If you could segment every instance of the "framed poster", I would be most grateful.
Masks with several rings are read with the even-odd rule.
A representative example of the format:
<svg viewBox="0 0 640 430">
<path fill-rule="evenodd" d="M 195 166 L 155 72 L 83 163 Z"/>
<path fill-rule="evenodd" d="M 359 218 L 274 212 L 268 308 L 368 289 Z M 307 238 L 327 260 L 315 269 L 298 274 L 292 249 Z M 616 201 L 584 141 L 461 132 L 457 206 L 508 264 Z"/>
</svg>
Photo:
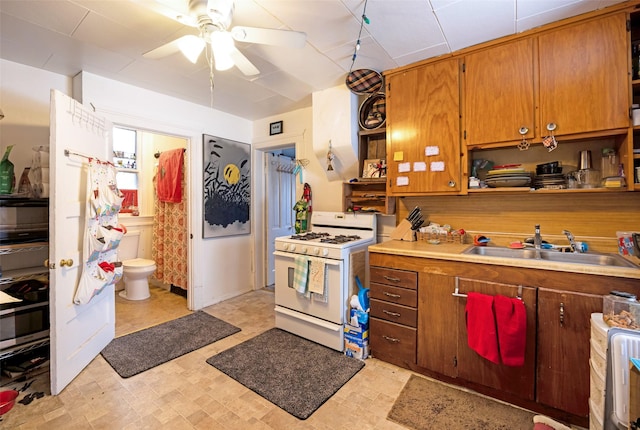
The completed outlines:
<svg viewBox="0 0 640 430">
<path fill-rule="evenodd" d="M 270 123 L 270 135 L 275 135 L 284 133 L 283 132 L 283 121 L 278 121 L 276 122 Z"/>
<path fill-rule="evenodd" d="M 203 135 L 203 152 L 204 156 L 203 165 L 203 238 L 209 238 L 250 233 L 251 163 L 250 145 L 209 135 Z"/>
</svg>

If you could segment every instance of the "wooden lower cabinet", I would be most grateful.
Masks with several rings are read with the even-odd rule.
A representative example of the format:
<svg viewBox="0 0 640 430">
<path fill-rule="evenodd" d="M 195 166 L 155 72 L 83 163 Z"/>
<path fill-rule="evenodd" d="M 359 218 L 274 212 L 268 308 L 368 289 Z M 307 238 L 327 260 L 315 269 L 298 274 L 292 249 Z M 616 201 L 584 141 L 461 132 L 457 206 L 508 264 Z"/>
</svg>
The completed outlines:
<svg viewBox="0 0 640 430">
<path fill-rule="evenodd" d="M 422 257 L 394 255 L 370 252 L 372 301 L 390 298 L 403 312 L 417 301 L 417 321 L 415 329 L 406 325 L 376 318 L 372 312 L 370 331 L 373 356 L 447 382 L 465 387 L 571 424 L 589 427 L 590 367 L 590 322 L 592 312 L 602 312 L 603 296 L 613 290 L 626 291 L 640 296 L 640 285 L 636 279 L 452 261 Z M 527 319 L 525 361 L 520 368 L 493 363 L 481 357 L 468 346 L 465 314 L 466 298 L 452 295 L 458 286 L 458 294 L 473 292 L 511 297 L 520 296 L 524 301 Z M 376 357 L 376 349 L 383 354 Z"/>
<path fill-rule="evenodd" d="M 601 295 L 579 293 L 539 288 L 538 293 L 538 344 L 536 384 L 537 390 L 537 401 L 548 406 L 580 416 L 588 416 L 589 412 L 588 400 L 590 393 L 590 370 L 589 365 L 590 343 L 590 314 L 602 311 L 603 300 Z"/>
<path fill-rule="evenodd" d="M 466 298 L 451 295 L 455 289 L 456 277 L 433 274 L 420 274 L 420 283 L 417 364 L 429 370 L 448 376 L 500 390 L 528 400 L 534 400 L 536 339 L 536 288 L 527 287 L 468 279 L 458 278 L 459 293 L 476 292 L 489 295 L 501 295 L 509 297 L 520 297 L 524 300 L 527 317 L 525 360 L 524 366 L 514 367 L 494 363 L 482 357 L 468 346 L 465 312 Z"/>
</svg>

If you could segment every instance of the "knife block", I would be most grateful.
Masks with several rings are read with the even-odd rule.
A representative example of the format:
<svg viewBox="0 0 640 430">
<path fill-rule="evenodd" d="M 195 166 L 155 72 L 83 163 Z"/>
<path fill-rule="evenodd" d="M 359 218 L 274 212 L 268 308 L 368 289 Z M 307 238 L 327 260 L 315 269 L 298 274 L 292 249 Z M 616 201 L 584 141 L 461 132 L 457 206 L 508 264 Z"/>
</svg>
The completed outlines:
<svg viewBox="0 0 640 430">
<path fill-rule="evenodd" d="M 403 219 L 398 225 L 392 233 L 391 231 L 390 238 L 393 240 L 416 241 L 416 232 L 411 229 L 411 224 L 407 219 Z"/>
</svg>

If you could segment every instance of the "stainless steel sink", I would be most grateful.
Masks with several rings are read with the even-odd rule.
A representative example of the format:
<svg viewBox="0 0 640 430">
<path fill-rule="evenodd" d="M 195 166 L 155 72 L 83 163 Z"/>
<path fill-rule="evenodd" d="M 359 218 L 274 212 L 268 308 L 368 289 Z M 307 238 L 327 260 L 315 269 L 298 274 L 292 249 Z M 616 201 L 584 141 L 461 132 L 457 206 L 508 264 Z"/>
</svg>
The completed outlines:
<svg viewBox="0 0 640 430">
<path fill-rule="evenodd" d="M 515 249 L 496 247 L 472 246 L 463 251 L 463 254 L 477 255 L 481 256 L 507 258 L 520 259 L 537 259 L 543 261 L 549 261 L 562 263 L 581 264 L 600 266 L 608 266 L 638 268 L 638 266 L 616 254 L 580 253 L 564 253 L 556 251 L 528 249 Z"/>
</svg>

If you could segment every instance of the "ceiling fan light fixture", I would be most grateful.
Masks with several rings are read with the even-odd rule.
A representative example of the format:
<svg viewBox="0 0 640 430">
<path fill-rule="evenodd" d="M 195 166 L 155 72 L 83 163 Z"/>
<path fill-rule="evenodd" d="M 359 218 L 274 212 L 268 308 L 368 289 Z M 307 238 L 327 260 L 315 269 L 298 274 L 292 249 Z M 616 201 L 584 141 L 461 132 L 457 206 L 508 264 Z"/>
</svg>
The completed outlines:
<svg viewBox="0 0 640 430">
<path fill-rule="evenodd" d="M 231 56 L 231 54 L 235 48 L 233 39 L 228 32 L 216 31 L 211 34 L 210 38 L 215 64 L 216 70 L 221 71 L 227 70 L 234 66 L 234 62 Z"/>
<path fill-rule="evenodd" d="M 197 36 L 193 35 L 194 36 L 182 38 L 178 43 L 178 46 L 180 50 L 187 59 L 191 62 L 195 64 L 206 45 L 206 42 L 201 38 Z"/>
</svg>

